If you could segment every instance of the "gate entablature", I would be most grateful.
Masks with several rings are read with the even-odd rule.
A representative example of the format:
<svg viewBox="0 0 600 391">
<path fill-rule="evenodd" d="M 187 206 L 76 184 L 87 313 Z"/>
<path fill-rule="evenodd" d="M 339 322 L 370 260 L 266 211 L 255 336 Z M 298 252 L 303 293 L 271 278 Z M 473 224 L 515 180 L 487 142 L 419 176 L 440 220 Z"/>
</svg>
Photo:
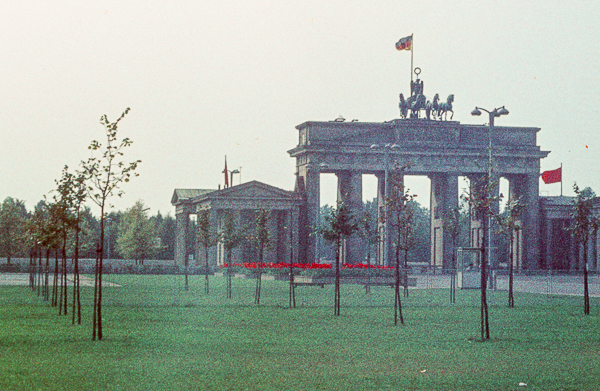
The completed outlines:
<svg viewBox="0 0 600 391">
<path fill-rule="evenodd" d="M 397 144 L 398 148 L 389 153 L 391 161 L 397 160 L 402 163 L 410 161 L 414 164 L 410 172 L 416 175 L 428 175 L 432 172 L 452 172 L 462 174 L 487 172 L 488 147 L 490 135 L 494 158 L 495 170 L 498 174 L 539 174 L 539 160 L 547 156 L 548 151 L 541 151 L 536 141 L 539 128 L 529 127 L 504 127 L 496 126 L 491 136 L 487 125 L 463 125 L 455 121 L 432 121 L 421 119 L 400 119 L 382 123 L 340 122 L 306 122 L 297 126 L 300 136 L 298 145 L 287 153 L 297 159 L 297 166 L 302 172 L 301 167 L 310 164 L 326 164 L 328 168 L 320 172 L 333 172 L 347 170 L 360 170 L 364 173 L 376 173 L 384 170 L 385 151 L 372 149 L 371 145 Z"/>
</svg>

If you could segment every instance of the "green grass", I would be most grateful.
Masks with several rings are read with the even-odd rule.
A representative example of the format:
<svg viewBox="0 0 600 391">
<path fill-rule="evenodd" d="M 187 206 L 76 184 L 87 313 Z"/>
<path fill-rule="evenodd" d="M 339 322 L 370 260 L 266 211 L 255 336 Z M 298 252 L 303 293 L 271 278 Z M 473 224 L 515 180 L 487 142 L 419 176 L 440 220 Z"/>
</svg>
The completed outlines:
<svg viewBox="0 0 600 391">
<path fill-rule="evenodd" d="M 68 318 L 56 316 L 57 312 L 25 287 L 0 286 L 0 390 L 98 389 L 117 390 L 309 390 L 324 389 L 347 390 L 515 390 L 520 382 L 528 383 L 526 389 L 555 390 L 600 390 L 600 323 L 597 298 L 592 300 L 592 316 L 582 316 L 582 298 L 517 294 L 517 308 L 506 309 L 506 292 L 491 292 L 491 341 L 479 342 L 479 297 L 477 291 L 458 291 L 456 305 L 448 304 L 447 291 L 411 291 L 411 297 L 403 299 L 406 326 L 393 327 L 392 289 L 375 286 L 369 296 L 358 286 L 342 286 L 342 317 L 333 317 L 333 288 L 297 287 L 297 309 L 287 309 L 287 285 L 283 282 L 264 281 L 261 306 L 252 305 L 254 286 L 252 280 L 234 279 L 234 299 L 226 300 L 224 294 L 224 277 L 211 277 L 211 295 L 203 294 L 203 277 L 193 277 L 190 291 L 182 291 L 182 277 L 164 276 L 120 276 L 105 276 L 109 281 L 121 284 L 119 288 L 105 288 L 105 340 L 92 343 L 90 311 L 92 289 L 85 289 L 84 325 L 72 326 Z"/>
</svg>

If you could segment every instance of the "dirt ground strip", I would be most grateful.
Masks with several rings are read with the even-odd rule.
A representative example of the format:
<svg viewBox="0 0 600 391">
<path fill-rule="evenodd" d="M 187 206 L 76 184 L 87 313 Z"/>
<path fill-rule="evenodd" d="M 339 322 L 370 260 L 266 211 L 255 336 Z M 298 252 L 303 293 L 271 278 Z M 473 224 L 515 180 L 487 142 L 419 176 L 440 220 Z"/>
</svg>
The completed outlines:
<svg viewBox="0 0 600 391">
<path fill-rule="evenodd" d="M 25 273 L 0 273 L 0 285 L 29 285 L 29 274 Z M 80 276 L 80 285 L 90 287 L 94 286 L 94 279 L 84 276 Z M 120 285 L 111 282 L 103 281 L 102 286 L 107 287 L 119 287 Z M 67 282 L 68 286 L 73 286 L 73 274 L 67 274 Z M 49 277 L 52 279 L 53 274 Z"/>
</svg>

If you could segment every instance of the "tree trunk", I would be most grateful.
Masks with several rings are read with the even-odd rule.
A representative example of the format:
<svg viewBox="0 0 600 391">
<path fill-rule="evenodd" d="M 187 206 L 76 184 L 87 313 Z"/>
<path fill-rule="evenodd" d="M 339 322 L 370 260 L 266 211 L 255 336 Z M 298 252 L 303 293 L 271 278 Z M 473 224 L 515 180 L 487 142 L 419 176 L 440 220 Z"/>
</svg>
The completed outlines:
<svg viewBox="0 0 600 391">
<path fill-rule="evenodd" d="M 43 293 L 44 299 L 45 301 L 49 301 L 50 297 L 49 286 L 49 263 L 50 251 L 47 247 L 46 252 L 45 272 Z"/>
<path fill-rule="evenodd" d="M 371 257 L 370 244 L 368 244 L 367 255 L 367 283 L 365 286 L 365 294 L 370 294 L 371 292 Z"/>
<path fill-rule="evenodd" d="M 55 249 L 55 266 L 54 270 L 53 277 L 52 297 L 51 306 L 56 307 L 58 304 L 58 273 L 59 269 L 58 258 L 58 253 Z"/>
<path fill-rule="evenodd" d="M 487 218 L 486 214 L 484 214 L 482 220 L 483 233 L 482 244 L 482 252 L 480 269 L 481 271 L 481 338 L 483 342 L 487 339 L 490 339 L 489 322 L 488 314 L 487 293 L 487 281 L 486 266 L 487 262 L 485 246 L 486 246 Z"/>
<path fill-rule="evenodd" d="M 513 290 L 514 280 L 514 236 L 512 231 L 510 234 L 510 247 L 509 245 L 510 252 L 509 263 L 510 261 L 509 270 L 509 281 L 508 302 L 508 308 L 514 308 L 514 294 Z"/>
<path fill-rule="evenodd" d="M 588 274 L 588 262 L 587 264 L 588 258 L 588 243 L 587 239 L 583 241 L 584 251 L 584 263 L 583 267 L 584 275 L 584 315 L 590 315 L 590 299 L 589 295 Z"/>
<path fill-rule="evenodd" d="M 264 250 L 262 244 L 259 249 L 259 264 L 256 283 L 255 300 L 255 304 L 259 305 L 260 303 L 261 290 L 262 280 L 262 272 L 263 262 Z"/>
<path fill-rule="evenodd" d="M 341 309 L 340 306 L 340 255 L 341 257 L 340 250 L 340 241 L 339 238 L 336 242 L 336 262 L 335 275 L 334 298 L 334 316 L 340 316 Z"/>
<path fill-rule="evenodd" d="M 208 246 L 204 246 L 205 248 L 205 292 L 208 296 L 209 292 L 209 278 L 208 274 L 209 266 L 208 257 L 209 255 Z"/>
<path fill-rule="evenodd" d="M 77 318 L 78 324 L 81 324 L 81 311 L 80 292 L 79 269 L 79 223 L 77 223 L 76 231 L 75 246 L 75 250 L 73 264 L 74 264 L 73 277 L 73 294 L 72 317 L 72 324 L 75 324 L 76 313 L 77 311 Z M 79 209 L 77 212 L 77 221 L 79 221 Z"/>
<path fill-rule="evenodd" d="M 407 261 L 408 257 L 408 250 L 406 247 L 404 250 L 404 258 L 403 275 L 404 295 L 404 297 L 409 297 L 408 282 L 408 265 Z"/>
<path fill-rule="evenodd" d="M 186 255 L 184 262 L 184 271 L 185 279 L 184 290 L 187 291 L 189 290 L 188 271 L 189 260 L 187 254 Z"/>
<path fill-rule="evenodd" d="M 228 267 L 227 272 L 227 279 L 226 290 L 227 298 L 230 299 L 232 298 L 232 282 L 231 253 L 231 249 L 227 249 L 227 263 Z"/>
<path fill-rule="evenodd" d="M 396 264 L 395 277 L 394 304 L 394 325 L 397 326 L 398 322 L 398 318 L 400 318 L 400 322 L 404 325 L 404 321 L 402 312 L 402 308 L 400 294 L 400 249 L 397 244 L 395 251 Z"/>
</svg>

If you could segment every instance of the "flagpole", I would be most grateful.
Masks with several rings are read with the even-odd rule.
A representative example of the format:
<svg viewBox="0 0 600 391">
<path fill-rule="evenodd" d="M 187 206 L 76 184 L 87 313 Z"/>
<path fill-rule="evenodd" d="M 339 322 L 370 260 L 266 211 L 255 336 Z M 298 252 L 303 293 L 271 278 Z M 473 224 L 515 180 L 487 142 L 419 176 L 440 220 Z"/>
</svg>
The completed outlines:
<svg viewBox="0 0 600 391">
<path fill-rule="evenodd" d="M 562 168 L 562 161 L 561 164 L 561 170 L 560 168 L 561 176 L 561 198 L 563 195 L 563 181 L 562 177 L 563 179 Z"/>
<path fill-rule="evenodd" d="M 411 84 L 412 86 L 413 76 L 413 51 L 414 43 L 413 34 L 411 34 L 411 67 L 410 71 L 411 79 Z"/>
</svg>

